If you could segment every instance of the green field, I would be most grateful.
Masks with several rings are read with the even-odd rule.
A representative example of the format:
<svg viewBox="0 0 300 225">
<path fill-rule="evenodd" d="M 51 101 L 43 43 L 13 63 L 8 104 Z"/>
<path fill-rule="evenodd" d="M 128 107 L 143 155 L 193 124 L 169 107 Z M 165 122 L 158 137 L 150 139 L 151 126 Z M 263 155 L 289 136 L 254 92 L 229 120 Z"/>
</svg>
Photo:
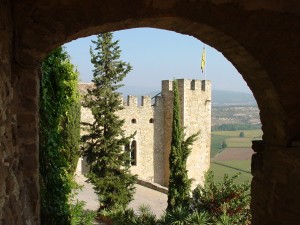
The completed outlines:
<svg viewBox="0 0 300 225">
<path fill-rule="evenodd" d="M 211 159 L 218 153 L 225 150 L 221 148 L 222 146 L 222 142 L 225 141 L 228 148 L 248 148 L 252 146 L 252 140 L 261 139 L 262 135 L 263 134 L 261 130 L 241 130 L 239 131 L 218 131 L 212 132 L 211 141 Z M 212 161 L 211 164 L 210 170 L 214 172 L 215 176 L 215 181 L 219 182 L 223 180 L 224 174 L 229 174 L 227 175 L 232 176 L 238 173 L 241 173 L 239 177 L 236 181 L 238 183 L 242 183 L 248 181 L 250 182 L 252 178 L 251 172 L 251 160 L 238 160 L 234 161 Z M 244 137 L 240 137 L 240 132 L 244 132 Z"/>
<path fill-rule="evenodd" d="M 225 141 L 227 145 L 227 147 L 234 148 L 248 148 L 252 146 L 252 140 L 256 140 L 261 139 L 262 134 L 262 130 L 247 130 L 245 131 L 218 131 L 212 132 L 211 139 L 211 158 L 212 158 L 218 153 L 223 150 L 221 147 L 222 142 Z M 239 137 L 241 132 L 244 132 L 245 137 Z"/>
<path fill-rule="evenodd" d="M 222 142 L 229 138 L 231 138 L 231 136 L 219 135 L 212 134 L 211 137 L 211 157 L 212 159 L 215 155 L 223 150 L 221 147 Z"/>
<path fill-rule="evenodd" d="M 228 148 L 248 148 L 252 146 L 252 140 L 254 139 L 250 138 L 243 138 L 237 137 L 239 138 L 232 138 L 226 139 L 226 143 Z"/>
<path fill-rule="evenodd" d="M 262 130 L 258 129 L 256 130 L 247 130 L 231 131 L 216 131 L 211 133 L 214 135 L 226 136 L 235 137 L 239 137 L 240 133 L 240 132 L 244 132 L 246 138 L 252 138 L 256 139 L 257 138 L 261 138 L 262 134 Z"/>
<path fill-rule="evenodd" d="M 250 164 L 251 166 L 250 160 L 242 160 L 238 161 L 219 161 L 215 163 L 220 163 L 225 165 L 219 165 L 212 162 L 211 161 L 211 165 L 210 170 L 214 172 L 216 182 L 220 182 L 223 180 L 224 174 L 228 174 L 230 177 L 238 173 L 241 173 L 239 177 L 236 179 L 236 183 L 243 183 L 248 181 L 250 182 L 252 178 L 252 176 L 250 173 Z M 239 169 L 241 169 L 247 171 L 248 171 L 248 173 L 239 171 Z M 231 167 L 235 167 L 237 169 L 229 168 Z"/>
</svg>

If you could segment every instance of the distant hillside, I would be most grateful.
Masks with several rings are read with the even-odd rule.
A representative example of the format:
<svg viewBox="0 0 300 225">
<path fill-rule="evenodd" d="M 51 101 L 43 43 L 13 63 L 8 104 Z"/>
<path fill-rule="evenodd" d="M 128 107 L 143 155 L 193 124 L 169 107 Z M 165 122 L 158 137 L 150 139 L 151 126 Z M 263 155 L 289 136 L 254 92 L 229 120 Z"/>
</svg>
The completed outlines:
<svg viewBox="0 0 300 225">
<path fill-rule="evenodd" d="M 230 91 L 218 90 L 212 90 L 212 105 L 218 106 L 225 105 L 257 105 L 255 99 L 252 94 L 248 93 Z M 130 86 L 125 86 L 120 89 L 120 91 L 124 97 L 128 95 L 132 95 L 139 96 L 146 95 L 153 96 L 159 93 L 161 91 L 157 90 L 154 90 L 150 88 L 145 88 Z"/>
<path fill-rule="evenodd" d="M 213 90 L 212 93 L 212 104 L 215 105 L 257 105 L 256 101 L 253 95 L 249 93 L 237 92 L 229 91 L 217 90 Z"/>
</svg>

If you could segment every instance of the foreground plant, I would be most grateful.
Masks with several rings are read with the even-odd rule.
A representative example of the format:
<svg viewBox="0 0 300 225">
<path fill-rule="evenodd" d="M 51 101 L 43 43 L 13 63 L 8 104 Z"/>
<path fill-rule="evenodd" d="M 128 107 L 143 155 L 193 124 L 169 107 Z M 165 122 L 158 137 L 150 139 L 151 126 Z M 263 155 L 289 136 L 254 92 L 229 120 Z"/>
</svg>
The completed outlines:
<svg viewBox="0 0 300 225">
<path fill-rule="evenodd" d="M 82 189 L 82 186 L 78 185 L 73 177 L 71 185 L 73 190 L 72 193 L 69 198 L 70 206 L 70 213 L 71 225 L 93 225 L 96 218 L 97 213 L 95 211 L 87 210 L 85 209 L 86 203 L 85 201 L 80 201 L 77 199 L 78 191 Z"/>
<path fill-rule="evenodd" d="M 156 217 L 151 211 L 150 207 L 147 205 L 141 205 L 138 209 L 136 214 L 132 209 L 127 209 L 119 208 L 111 210 L 105 210 L 101 212 L 102 215 L 110 218 L 114 225 L 123 225 L 127 224 L 134 225 L 158 225 L 159 223 L 156 218 Z"/>
<path fill-rule="evenodd" d="M 205 181 L 204 186 L 198 186 L 193 192 L 193 196 L 191 202 L 191 206 L 194 210 L 207 212 L 211 217 L 214 222 L 218 222 L 221 224 L 226 222 L 226 218 L 231 220 L 227 224 L 244 224 L 242 225 L 250 224 L 251 217 L 250 208 L 250 196 L 249 192 L 250 188 L 250 184 L 248 182 L 243 184 L 237 184 L 233 181 L 238 178 L 239 174 L 229 177 L 226 173 L 222 182 L 218 183 L 214 183 L 214 175 L 212 172 L 208 172 L 205 177 Z"/>
<path fill-rule="evenodd" d="M 44 225 L 58 225 L 62 224 L 66 225 L 70 224 L 70 213 L 69 196 L 72 190 L 71 179 L 76 167 L 79 156 L 80 124 L 80 112 L 79 95 L 77 87 L 78 85 L 78 73 L 70 62 L 70 58 L 66 51 L 60 47 L 51 52 L 42 62 L 42 76 L 40 88 L 40 95 L 39 146 L 39 172 L 41 204 L 40 215 L 41 213 L 41 223 Z"/>
</svg>

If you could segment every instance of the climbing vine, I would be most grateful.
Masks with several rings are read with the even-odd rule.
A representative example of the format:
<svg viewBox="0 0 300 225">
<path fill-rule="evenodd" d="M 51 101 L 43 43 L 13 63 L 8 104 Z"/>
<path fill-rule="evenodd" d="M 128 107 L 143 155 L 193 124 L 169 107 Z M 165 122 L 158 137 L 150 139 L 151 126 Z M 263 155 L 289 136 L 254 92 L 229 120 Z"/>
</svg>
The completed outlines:
<svg viewBox="0 0 300 225">
<path fill-rule="evenodd" d="M 52 51 L 42 62 L 42 76 L 40 88 L 40 139 L 39 143 L 40 151 L 39 159 L 40 163 L 41 208 L 41 223 L 45 225 L 70 224 L 70 208 L 68 200 L 72 189 L 72 175 L 75 169 L 79 156 L 80 124 L 80 112 L 79 95 L 77 87 L 78 85 L 78 73 L 70 62 L 69 56 L 64 49 L 61 47 Z"/>
</svg>

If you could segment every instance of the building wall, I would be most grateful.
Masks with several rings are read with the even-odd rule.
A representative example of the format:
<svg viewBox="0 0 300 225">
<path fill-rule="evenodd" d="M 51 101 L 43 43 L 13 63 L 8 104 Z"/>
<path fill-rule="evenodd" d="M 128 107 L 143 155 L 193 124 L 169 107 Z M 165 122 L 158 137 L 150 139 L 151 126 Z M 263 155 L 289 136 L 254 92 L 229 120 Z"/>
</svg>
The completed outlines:
<svg viewBox="0 0 300 225">
<path fill-rule="evenodd" d="M 186 137 L 196 133 L 199 131 L 200 133 L 197 140 L 193 144 L 191 153 L 187 161 L 188 176 L 194 180 L 191 187 L 195 187 L 198 184 L 203 184 L 204 180 L 204 173 L 209 169 L 210 163 L 211 123 L 211 85 L 210 81 L 190 80 L 181 80 L 179 83 L 179 90 L 183 97 L 182 106 L 182 118 L 183 126 L 186 127 L 185 130 Z"/>
<path fill-rule="evenodd" d="M 211 127 L 211 85 L 210 81 L 191 80 L 185 79 L 180 79 L 178 82 L 178 88 L 180 101 L 181 117 L 182 126 L 185 127 L 184 131 L 187 139 L 187 137 L 200 131 L 198 138 L 191 146 L 192 150 L 187 162 L 188 176 L 193 179 L 192 187 L 194 187 L 198 184 L 203 184 L 204 178 L 204 173 L 209 169 L 210 161 L 210 149 Z M 173 86 L 172 81 L 167 80 L 162 82 L 162 94 L 164 101 L 164 114 L 165 124 L 164 128 L 165 132 L 165 185 L 168 185 L 169 169 L 169 163 L 168 159 L 171 147 L 171 142 L 173 103 Z"/>
<path fill-rule="evenodd" d="M 154 107 L 151 106 L 151 97 L 147 96 L 142 97 L 141 105 L 138 104 L 138 100 L 136 96 L 128 96 L 128 100 L 124 102 L 124 109 L 118 112 L 118 114 L 121 118 L 125 120 L 124 129 L 127 136 L 136 133 L 132 141 L 135 140 L 137 144 L 136 155 L 136 165 L 131 165 L 131 170 L 133 174 L 138 174 L 140 178 L 150 181 L 154 181 L 154 169 L 153 165 L 154 161 L 154 123 L 149 123 L 150 119 L 154 119 Z M 135 122 L 132 121 L 135 120 Z"/>
<path fill-rule="evenodd" d="M 136 141 L 137 145 L 136 154 L 136 165 L 131 165 L 131 172 L 138 175 L 141 179 L 167 186 L 169 177 L 169 159 L 172 128 L 173 106 L 173 92 L 172 81 L 162 81 L 162 91 L 161 96 L 157 96 L 151 103 L 151 96 L 142 96 L 140 104 L 136 96 L 128 96 L 127 100 L 123 101 L 124 109 L 118 112 L 119 117 L 125 120 L 124 128 L 126 136 L 136 133 L 134 137 L 131 141 Z M 188 159 L 188 163 L 187 167 L 190 178 L 194 179 L 193 188 L 198 184 L 203 184 L 204 178 L 203 179 L 204 172 L 208 170 L 210 162 L 210 138 L 211 116 L 211 92 L 210 81 L 190 80 L 182 79 L 178 81 L 181 111 L 182 123 L 185 128 L 186 137 L 191 135 L 200 131 L 200 135 L 193 145 L 191 154 Z M 93 117 L 88 109 L 82 107 L 82 121 L 92 121 Z M 86 164 L 80 160 L 81 167 L 83 172 L 87 171 Z"/>
</svg>

